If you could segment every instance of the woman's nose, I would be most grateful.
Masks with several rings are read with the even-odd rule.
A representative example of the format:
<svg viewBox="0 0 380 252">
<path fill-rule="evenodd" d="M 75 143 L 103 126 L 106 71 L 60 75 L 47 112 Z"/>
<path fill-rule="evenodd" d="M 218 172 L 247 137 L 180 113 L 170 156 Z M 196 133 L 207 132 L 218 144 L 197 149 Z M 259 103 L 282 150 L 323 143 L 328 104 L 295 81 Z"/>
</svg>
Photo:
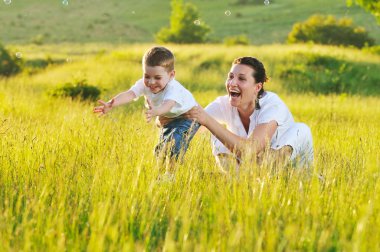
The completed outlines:
<svg viewBox="0 0 380 252">
<path fill-rule="evenodd" d="M 233 78 L 229 80 L 228 81 L 228 85 L 231 86 L 237 86 L 236 80 Z"/>
</svg>

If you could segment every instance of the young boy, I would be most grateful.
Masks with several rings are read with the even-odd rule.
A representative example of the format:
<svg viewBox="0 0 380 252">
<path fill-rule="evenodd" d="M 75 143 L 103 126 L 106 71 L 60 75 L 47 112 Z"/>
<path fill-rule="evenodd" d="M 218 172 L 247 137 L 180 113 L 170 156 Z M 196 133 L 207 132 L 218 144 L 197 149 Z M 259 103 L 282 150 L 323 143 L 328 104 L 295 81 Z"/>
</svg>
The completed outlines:
<svg viewBox="0 0 380 252">
<path fill-rule="evenodd" d="M 145 53 L 142 60 L 143 72 L 143 78 L 139 80 L 128 90 L 119 94 L 107 102 L 99 100 L 102 105 L 94 108 L 95 113 L 105 114 L 113 108 L 123 104 L 126 104 L 139 97 L 144 96 L 148 104 L 149 109 L 145 112 L 148 123 L 156 116 L 162 116 L 174 119 L 161 129 L 159 142 L 155 149 L 156 156 L 167 161 L 166 171 L 166 176 L 171 177 L 172 161 L 182 158 L 187 149 L 189 143 L 200 126 L 199 124 L 191 120 L 182 117 L 180 116 L 189 110 L 197 104 L 191 93 L 175 80 L 174 60 L 174 56 L 171 51 L 163 47 L 153 47 Z M 170 158 L 168 161 L 166 157 L 168 151 L 170 151 Z"/>
</svg>

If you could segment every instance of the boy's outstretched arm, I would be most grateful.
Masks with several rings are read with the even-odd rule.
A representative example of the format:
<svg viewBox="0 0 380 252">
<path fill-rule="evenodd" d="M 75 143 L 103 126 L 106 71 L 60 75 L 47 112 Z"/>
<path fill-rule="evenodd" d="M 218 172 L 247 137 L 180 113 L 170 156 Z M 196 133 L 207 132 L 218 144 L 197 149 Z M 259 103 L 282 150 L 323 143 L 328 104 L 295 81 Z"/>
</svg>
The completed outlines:
<svg viewBox="0 0 380 252">
<path fill-rule="evenodd" d="M 146 112 L 146 118 L 147 122 L 150 122 L 153 117 L 162 115 L 169 112 L 174 106 L 176 102 L 173 100 L 165 100 L 162 105 L 156 108 L 152 108 L 150 105 L 150 107 Z M 149 101 L 148 102 L 149 104 Z"/>
<path fill-rule="evenodd" d="M 136 98 L 136 97 L 135 93 L 131 90 L 129 90 L 119 94 L 107 102 L 105 102 L 101 100 L 97 101 L 101 104 L 101 106 L 95 107 L 93 110 L 94 113 L 101 113 L 101 115 L 108 113 L 113 107 L 115 107 L 119 106 L 123 104 L 126 104 L 130 102 L 134 99 Z"/>
<path fill-rule="evenodd" d="M 131 90 L 130 90 L 123 92 L 117 95 L 113 98 L 112 97 L 111 101 L 114 100 L 113 107 L 116 107 L 125 104 L 130 103 L 133 99 L 137 98 L 136 97 L 135 93 Z"/>
</svg>

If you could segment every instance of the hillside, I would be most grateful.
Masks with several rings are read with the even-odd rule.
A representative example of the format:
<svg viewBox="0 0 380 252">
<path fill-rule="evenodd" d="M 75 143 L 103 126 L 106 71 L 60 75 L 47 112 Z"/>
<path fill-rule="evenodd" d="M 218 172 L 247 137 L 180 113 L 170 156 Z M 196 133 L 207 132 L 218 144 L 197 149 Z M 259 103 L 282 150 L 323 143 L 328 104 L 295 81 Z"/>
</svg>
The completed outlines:
<svg viewBox="0 0 380 252">
<path fill-rule="evenodd" d="M 128 43 L 139 42 L 153 42 L 155 33 L 162 27 L 169 25 L 170 7 L 170 1 L 145 0 L 141 1 L 136 0 L 120 1 L 112 0 L 108 1 L 94 0 L 68 1 L 67 6 L 61 1 L 41 0 L 37 1 L 21 0 L 13 0 L 10 4 L 0 3 L 0 41 L 7 44 L 12 43 L 22 44 L 31 42 L 44 43 L 77 42 L 81 43 L 86 42 Z M 210 37 L 215 41 L 220 41 L 226 36 L 241 34 L 246 34 L 254 44 L 283 43 L 293 24 L 306 19 L 311 15 L 316 13 L 325 14 L 331 14 L 340 17 L 346 16 L 353 19 L 355 23 L 364 27 L 369 31 L 371 36 L 380 42 L 380 30 L 373 16 L 358 7 L 347 7 L 344 0 L 335 1 L 325 0 L 306 1 L 302 0 L 276 0 L 267 6 L 263 5 L 236 5 L 234 0 L 223 1 L 219 0 L 204 1 L 200 0 L 194 0 L 193 3 L 197 5 L 201 15 L 200 19 L 206 22 L 214 30 Z M 232 14 L 226 16 L 225 11 Z"/>
</svg>

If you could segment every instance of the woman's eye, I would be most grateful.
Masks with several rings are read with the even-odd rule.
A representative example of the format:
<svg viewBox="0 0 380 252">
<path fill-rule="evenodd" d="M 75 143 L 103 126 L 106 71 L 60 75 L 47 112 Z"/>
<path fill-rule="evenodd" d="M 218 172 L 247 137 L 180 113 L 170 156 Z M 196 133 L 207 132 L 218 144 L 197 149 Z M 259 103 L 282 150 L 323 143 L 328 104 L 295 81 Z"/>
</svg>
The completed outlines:
<svg viewBox="0 0 380 252">
<path fill-rule="evenodd" d="M 242 78 L 239 78 L 239 80 L 244 81 L 246 79 Z"/>
</svg>

